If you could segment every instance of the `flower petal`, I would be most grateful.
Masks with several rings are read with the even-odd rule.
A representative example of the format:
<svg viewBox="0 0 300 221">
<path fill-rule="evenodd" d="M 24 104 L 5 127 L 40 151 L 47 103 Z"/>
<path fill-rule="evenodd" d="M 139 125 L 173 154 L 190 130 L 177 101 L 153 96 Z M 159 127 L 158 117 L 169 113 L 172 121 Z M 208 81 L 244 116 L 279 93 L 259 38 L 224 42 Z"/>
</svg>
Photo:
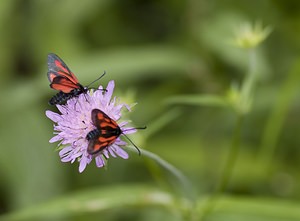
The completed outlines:
<svg viewBox="0 0 300 221">
<path fill-rule="evenodd" d="M 116 158 L 117 156 L 115 154 L 112 146 L 110 146 L 109 148 L 108 146 L 108 151 L 112 157 Z"/>
<path fill-rule="evenodd" d="M 102 156 L 100 155 L 98 156 L 96 156 L 95 159 L 96 165 L 97 167 L 101 167 L 105 166 L 105 162 Z"/>
<path fill-rule="evenodd" d="M 126 134 L 130 134 L 138 132 L 136 131 L 138 130 L 132 127 L 130 128 L 122 129 L 123 133 Z"/>
<path fill-rule="evenodd" d="M 104 149 L 102 153 L 108 160 L 109 156 L 109 153 L 106 148 L 105 151 Z"/>
<path fill-rule="evenodd" d="M 67 110 L 65 106 L 63 105 L 56 105 L 56 106 L 61 113 L 63 114 L 67 114 Z"/>
<path fill-rule="evenodd" d="M 128 159 L 129 157 L 128 153 L 125 151 L 120 147 L 116 145 L 111 145 L 114 147 L 113 151 L 119 156 L 124 159 Z"/>
<path fill-rule="evenodd" d="M 61 119 L 62 121 L 62 119 L 61 115 L 58 114 L 54 112 L 47 110 L 45 113 L 47 117 L 53 121 L 53 122 L 58 123 Z"/>
<path fill-rule="evenodd" d="M 63 139 L 61 136 L 57 135 L 53 137 L 49 140 L 49 143 L 53 143 L 59 141 Z"/>
<path fill-rule="evenodd" d="M 114 91 L 114 88 L 115 84 L 113 80 L 111 80 L 108 84 L 106 88 L 107 92 L 106 91 L 104 98 L 105 96 L 106 105 L 108 105 L 111 99 L 113 91 Z"/>
<path fill-rule="evenodd" d="M 59 155 L 61 159 L 62 162 L 67 162 L 72 161 L 72 149 L 74 149 L 70 146 L 68 146 L 64 148 L 60 151 L 59 150 Z"/>
<path fill-rule="evenodd" d="M 91 159 L 90 159 L 86 156 L 84 154 L 80 160 L 79 167 L 79 172 L 82 173 L 86 167 L 91 161 Z"/>
</svg>

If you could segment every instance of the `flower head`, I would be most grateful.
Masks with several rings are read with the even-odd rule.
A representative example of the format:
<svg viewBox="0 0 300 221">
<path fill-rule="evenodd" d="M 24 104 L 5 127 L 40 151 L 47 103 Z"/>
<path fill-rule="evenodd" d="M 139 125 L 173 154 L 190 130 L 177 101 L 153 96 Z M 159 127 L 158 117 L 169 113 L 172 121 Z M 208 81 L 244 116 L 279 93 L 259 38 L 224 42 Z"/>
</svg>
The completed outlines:
<svg viewBox="0 0 300 221">
<path fill-rule="evenodd" d="M 111 144 L 95 155 L 89 154 L 87 150 L 89 142 L 87 138 L 87 134 L 96 128 L 91 119 L 91 114 L 93 109 L 98 109 L 102 111 L 110 118 L 115 121 L 119 121 L 121 117 L 121 108 L 126 107 L 130 112 L 130 106 L 118 102 L 115 96 L 112 98 L 114 87 L 114 81 L 110 81 L 104 93 L 101 85 L 98 90 L 91 90 L 86 94 L 80 94 L 78 97 L 68 100 L 66 105 L 56 105 L 60 113 L 57 113 L 47 110 L 45 115 L 54 122 L 54 131 L 55 136 L 51 138 L 49 142 L 52 143 L 60 141 L 58 146 L 62 146 L 59 155 L 62 162 L 69 162 L 73 163 L 75 160 L 79 160 L 79 172 L 82 172 L 91 161 L 95 157 L 96 166 L 101 167 L 105 166 L 107 160 L 110 156 L 115 157 L 119 156 L 124 159 L 128 159 L 128 154 L 123 150 L 122 146 L 126 146 L 126 142 L 117 137 L 114 143 Z M 136 132 L 135 128 L 127 127 L 127 120 L 122 122 L 117 122 L 123 134 L 128 134 Z"/>
<path fill-rule="evenodd" d="M 234 43 L 237 47 L 249 49 L 247 48 L 254 48 L 267 38 L 268 36 L 271 32 L 271 28 L 269 27 L 263 27 L 261 23 L 258 22 L 253 25 L 249 23 L 245 23 L 240 25 L 236 30 L 234 42 Z"/>
</svg>

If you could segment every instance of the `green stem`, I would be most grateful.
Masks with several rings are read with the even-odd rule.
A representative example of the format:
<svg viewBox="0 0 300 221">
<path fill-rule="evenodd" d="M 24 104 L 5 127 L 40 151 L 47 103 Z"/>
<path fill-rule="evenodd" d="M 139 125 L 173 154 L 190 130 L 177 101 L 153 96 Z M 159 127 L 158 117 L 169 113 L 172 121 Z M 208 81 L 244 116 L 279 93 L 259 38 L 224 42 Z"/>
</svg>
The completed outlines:
<svg viewBox="0 0 300 221">
<path fill-rule="evenodd" d="M 215 192 L 213 194 L 208 200 L 204 206 L 202 212 L 201 220 L 202 220 L 213 210 L 215 206 L 217 201 L 221 196 L 226 189 L 232 175 L 233 169 L 236 163 L 238 154 L 239 152 L 240 140 L 240 136 L 242 127 L 243 115 L 238 115 L 235 127 L 233 134 L 231 147 L 230 148 L 228 157 L 226 161 L 220 182 L 219 182 Z"/>
<path fill-rule="evenodd" d="M 275 104 L 267 120 L 266 125 L 264 129 L 260 151 L 258 155 L 260 164 L 263 166 L 262 171 L 263 175 L 267 175 L 269 171 L 272 159 L 273 159 L 280 133 L 283 128 L 283 124 L 286 117 L 288 113 L 290 105 L 299 90 L 300 74 L 299 76 L 300 68 L 300 64 L 299 59 L 297 59 L 290 72 L 287 79 L 279 90 L 277 102 Z"/>
<path fill-rule="evenodd" d="M 257 71 L 255 48 L 249 49 L 249 70 L 243 82 L 240 93 L 240 98 L 237 102 L 237 109 L 236 107 L 237 118 L 235 126 L 233 133 L 231 146 L 229 152 L 228 158 L 225 164 L 223 173 L 219 183 L 215 191 L 204 206 L 202 212 L 201 220 L 203 220 L 214 208 L 218 200 L 228 186 L 231 177 L 233 172 L 234 167 L 236 163 L 240 147 L 240 141 L 242 126 L 243 118 L 249 111 L 251 107 L 252 100 L 255 86 Z"/>
<path fill-rule="evenodd" d="M 217 193 L 218 195 L 223 193 L 227 187 L 233 171 L 234 166 L 235 166 L 240 147 L 240 138 L 242 127 L 243 115 L 238 115 L 237 120 L 232 139 L 232 144 L 230 149 L 228 158 L 224 168 L 223 175 L 219 184 L 217 188 Z"/>
<path fill-rule="evenodd" d="M 181 171 L 180 171 L 175 167 L 171 164 L 166 161 L 157 155 L 151 152 L 144 149 L 140 149 L 141 153 L 141 156 L 147 157 L 153 160 L 161 166 L 176 178 L 178 182 L 186 196 L 192 203 L 193 204 L 195 203 L 197 195 L 195 190 L 193 186 L 189 180 L 183 175 Z M 136 153 L 136 149 L 134 147 L 130 146 L 126 147 L 131 151 Z"/>
<path fill-rule="evenodd" d="M 254 90 L 257 72 L 257 68 L 256 53 L 254 48 L 250 49 L 249 50 L 249 70 L 247 75 L 246 76 L 242 86 L 241 91 L 240 107 L 239 111 L 243 113 L 247 113 L 250 109 L 252 101 L 253 94 Z"/>
</svg>

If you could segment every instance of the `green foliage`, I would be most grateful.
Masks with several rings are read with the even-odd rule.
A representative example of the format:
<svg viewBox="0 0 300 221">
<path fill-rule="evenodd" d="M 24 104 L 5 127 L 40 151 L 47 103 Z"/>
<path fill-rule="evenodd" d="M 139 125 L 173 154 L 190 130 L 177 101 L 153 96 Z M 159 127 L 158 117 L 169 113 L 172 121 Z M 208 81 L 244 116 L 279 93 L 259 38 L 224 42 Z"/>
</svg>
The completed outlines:
<svg viewBox="0 0 300 221">
<path fill-rule="evenodd" d="M 91 0 L 74 2 L 70 0 L 56 1 L 22 1 L 12 0 L 0 2 L 0 121 L 1 152 L 0 157 L 0 220 L 99 220 L 199 220 L 263 220 L 300 220 L 299 207 L 300 189 L 299 162 L 299 92 L 300 72 L 298 51 L 299 45 L 299 3 L 295 1 L 176 1 L 125 1 Z M 58 53 L 85 86 L 106 71 L 106 76 L 99 81 L 105 86 L 112 78 L 116 83 L 116 96 L 137 104 L 130 116 L 134 125 L 146 125 L 147 129 L 130 136 L 144 152 L 140 158 L 133 150 L 129 160 L 111 159 L 106 170 L 96 168 L 92 162 L 82 174 L 78 174 L 78 163 L 66 164 L 60 162 L 55 145 L 48 142 L 53 132 L 52 123 L 45 117 L 45 110 L 54 108 L 48 106 L 47 101 L 55 92 L 48 87 L 46 56 L 50 52 Z"/>
<path fill-rule="evenodd" d="M 39 205 L 21 210 L 2 217 L 2 220 L 8 221 L 21 220 L 40 220 L 46 217 L 54 219 L 58 219 L 76 216 L 86 217 L 86 214 L 94 214 L 105 219 L 110 212 L 126 209 L 126 210 L 139 215 L 141 220 L 147 220 L 147 216 L 151 216 L 151 209 L 160 210 L 163 214 L 158 220 L 165 220 L 167 213 L 169 219 L 176 220 L 182 219 L 182 213 L 188 216 L 192 216 L 197 220 L 205 202 L 205 198 L 198 199 L 194 214 L 188 215 L 188 211 L 192 208 L 182 199 L 177 196 L 165 191 L 160 190 L 156 188 L 142 185 L 128 185 L 118 186 L 116 185 L 112 187 L 98 188 L 76 192 L 71 195 L 66 195 Z M 290 202 L 264 198 L 259 198 L 255 199 L 244 197 L 236 197 L 224 196 L 218 203 L 214 213 L 207 220 L 267 220 L 277 221 L 282 220 L 291 221 L 300 219 L 299 204 Z M 140 211 L 144 211 L 144 214 L 140 214 Z M 120 219 L 122 213 L 120 211 Z"/>
</svg>

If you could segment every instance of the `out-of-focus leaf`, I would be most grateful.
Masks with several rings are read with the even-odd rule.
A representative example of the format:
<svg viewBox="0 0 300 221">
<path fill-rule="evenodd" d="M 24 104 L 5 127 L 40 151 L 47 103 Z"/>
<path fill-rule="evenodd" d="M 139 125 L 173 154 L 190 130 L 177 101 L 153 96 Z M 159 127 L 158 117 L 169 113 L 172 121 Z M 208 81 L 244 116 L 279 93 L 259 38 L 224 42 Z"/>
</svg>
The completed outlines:
<svg viewBox="0 0 300 221">
<path fill-rule="evenodd" d="M 300 77 L 299 73 L 300 69 L 300 64 L 299 59 L 297 59 L 288 75 L 287 79 L 279 90 L 277 102 L 272 109 L 271 114 L 269 115 L 267 123 L 265 127 L 259 155 L 261 163 L 265 164 L 265 168 L 263 168 L 262 172 L 267 174 L 275 151 L 279 137 L 280 132 L 283 128 L 282 124 L 284 123 L 284 119 L 287 117 L 287 113 L 290 107 L 291 103 L 295 97 L 299 90 L 299 83 Z"/>
<path fill-rule="evenodd" d="M 7 79 L 11 78 L 11 74 L 13 66 L 12 54 L 13 54 L 16 47 L 16 43 L 15 42 L 17 38 L 13 37 L 15 35 L 14 31 L 17 30 L 16 23 L 16 18 L 17 16 L 12 13 L 13 9 L 15 6 L 17 2 L 15 1 L 1 1 L 0 4 L 0 33 L 1 31 L 0 40 L 0 55 L 1 59 L 0 60 L 0 88 L 4 86 L 5 86 L 6 82 Z M 7 26 L 8 22 L 10 27 L 9 29 Z"/>
<path fill-rule="evenodd" d="M 177 109 L 172 109 L 165 113 L 161 116 L 157 118 L 156 119 L 153 123 L 152 121 L 151 123 L 145 132 L 143 133 L 146 138 L 148 138 L 150 137 L 157 132 L 158 132 L 165 126 L 169 123 L 174 120 L 180 115 L 180 111 Z"/>
<path fill-rule="evenodd" d="M 178 104 L 191 105 L 204 106 L 208 106 L 225 107 L 229 105 L 229 104 L 226 98 L 220 96 L 214 95 L 182 95 L 178 96 L 171 97 L 168 99 L 166 101 L 167 104 Z"/>
<path fill-rule="evenodd" d="M 14 209 L 33 204 L 55 196 L 64 189 L 66 176 L 62 176 L 63 171 L 57 155 L 54 151 L 53 145 L 48 142 L 52 135 L 49 130 L 49 126 L 45 125 L 46 117 L 43 109 L 35 106 L 32 106 L 19 110 L 12 111 L 1 117 L 0 135 L 1 145 L 0 164 L 1 184 L 6 188 L 5 190 L 10 200 L 8 201 L 9 207 Z"/>
<path fill-rule="evenodd" d="M 47 81 L 46 76 L 44 76 L 44 80 L 43 84 L 40 84 L 40 82 L 35 80 L 19 82 L 18 81 L 14 82 L 14 87 L 9 87 L 9 86 L 3 89 L 2 87 L 2 90 L 0 94 L 1 106 L 0 113 L 4 114 L 9 113 L 11 114 L 24 108 L 30 108 L 30 106 L 39 102 L 46 93 L 49 84 Z M 49 92 L 55 93 L 54 91 L 49 88 Z"/>
<path fill-rule="evenodd" d="M 143 78 L 148 75 L 149 76 L 157 75 L 162 76 L 184 73 L 189 63 L 189 56 L 183 51 L 173 47 L 154 45 L 150 45 L 148 46 L 143 46 L 136 48 L 127 48 L 103 51 L 100 53 L 88 55 L 82 55 L 72 61 L 72 70 L 76 70 L 79 79 L 89 82 L 93 79 L 91 76 L 97 77 L 105 71 L 108 72 L 104 79 L 118 79 L 118 81 L 132 81 L 132 79 L 136 79 Z"/>
<path fill-rule="evenodd" d="M 118 186 L 94 189 L 85 191 L 56 199 L 51 201 L 5 215 L 0 217 L 0 221 L 29 220 L 47 217 L 52 218 L 63 216 L 76 216 L 83 213 L 89 213 L 102 212 L 118 208 L 127 210 L 131 208 L 145 208 L 153 206 L 164 208 L 171 212 L 176 216 L 180 216 L 180 212 L 186 213 L 191 208 L 189 204 L 171 195 L 167 192 L 162 191 L 142 185 L 123 186 Z M 282 220 L 289 221 L 296 221 L 300 220 L 300 204 L 282 200 L 260 198 L 238 197 L 228 197 L 219 198 L 213 211 L 207 215 L 206 220 L 223 221 L 241 220 L 262 221 L 278 221 Z M 191 214 L 195 217 L 199 217 L 206 200 L 204 196 L 198 200 L 198 204 L 196 208 Z"/>
<path fill-rule="evenodd" d="M 300 204 L 298 203 L 281 200 L 271 199 L 258 198 L 240 197 L 224 197 L 218 201 L 215 208 L 212 213 L 207 216 L 207 220 L 222 221 L 238 221 L 242 220 L 253 221 L 296 221 L 300 220 Z M 198 210 L 201 211 L 201 206 L 199 206 Z"/>
<path fill-rule="evenodd" d="M 171 195 L 169 193 L 145 186 L 139 185 L 134 185 L 130 186 L 122 185 L 123 186 L 103 187 L 91 190 L 87 190 L 79 193 L 75 193 L 71 195 L 62 197 L 48 202 L 18 211 L 12 213 L 1 217 L 0 221 L 19 220 L 29 220 L 39 218 L 66 216 L 76 216 L 83 213 L 91 213 L 105 211 L 110 209 L 134 207 L 142 208 L 140 207 L 158 206 L 169 209 L 174 213 L 176 213 L 177 203 L 176 199 Z"/>
</svg>

